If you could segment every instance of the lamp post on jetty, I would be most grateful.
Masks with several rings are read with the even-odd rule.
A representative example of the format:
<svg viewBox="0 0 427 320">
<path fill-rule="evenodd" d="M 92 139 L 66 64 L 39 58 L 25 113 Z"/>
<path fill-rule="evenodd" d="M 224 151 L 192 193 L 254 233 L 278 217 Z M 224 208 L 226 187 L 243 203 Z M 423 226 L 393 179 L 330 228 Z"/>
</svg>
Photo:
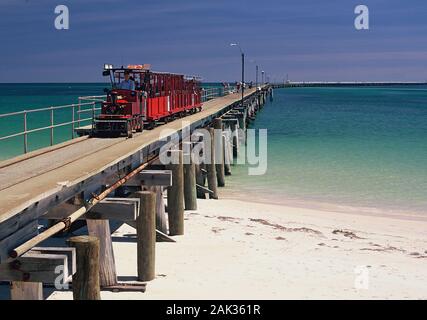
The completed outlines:
<svg viewBox="0 0 427 320">
<path fill-rule="evenodd" d="M 239 49 L 241 54 L 242 68 L 242 78 L 241 83 L 242 81 L 241 90 L 241 105 L 243 108 L 244 100 L 244 83 L 245 85 L 244 78 L 244 71 L 245 55 L 242 49 L 238 43 L 231 43 L 230 46 L 237 46 Z"/>
<path fill-rule="evenodd" d="M 256 60 L 252 59 L 254 60 L 250 60 L 251 63 L 255 63 L 256 67 L 255 70 L 256 68 L 255 72 L 256 71 L 255 83 L 255 87 L 258 88 L 258 73 L 259 67 Z"/>
<path fill-rule="evenodd" d="M 262 86 L 264 83 L 264 77 L 265 71 L 263 70 L 261 71 L 262 77 Z"/>
<path fill-rule="evenodd" d="M 258 65 L 256 65 L 256 88 L 258 88 L 258 71 L 259 69 Z"/>
</svg>

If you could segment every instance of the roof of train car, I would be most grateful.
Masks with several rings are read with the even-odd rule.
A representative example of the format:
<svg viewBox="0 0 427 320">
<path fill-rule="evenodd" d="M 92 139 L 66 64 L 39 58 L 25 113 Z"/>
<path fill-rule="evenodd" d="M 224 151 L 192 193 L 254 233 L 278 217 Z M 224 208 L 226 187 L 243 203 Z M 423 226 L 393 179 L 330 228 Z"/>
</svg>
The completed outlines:
<svg viewBox="0 0 427 320">
<path fill-rule="evenodd" d="M 110 70 L 113 72 L 120 71 L 129 71 L 133 73 L 147 73 L 160 74 L 167 75 L 182 76 L 187 79 L 190 80 L 196 80 L 200 81 L 203 79 L 199 76 L 187 75 L 169 72 L 155 71 L 154 71 L 147 69 L 140 69 L 124 67 L 119 67 L 121 68 L 117 68 L 107 69 Z"/>
</svg>

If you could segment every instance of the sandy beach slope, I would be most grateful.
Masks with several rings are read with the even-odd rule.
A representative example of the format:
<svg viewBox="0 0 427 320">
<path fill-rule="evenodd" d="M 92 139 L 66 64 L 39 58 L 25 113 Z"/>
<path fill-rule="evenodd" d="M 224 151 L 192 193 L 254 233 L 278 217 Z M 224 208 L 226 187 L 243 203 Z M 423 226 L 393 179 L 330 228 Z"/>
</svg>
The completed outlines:
<svg viewBox="0 0 427 320">
<path fill-rule="evenodd" d="M 315 210 L 229 200 L 198 200 L 199 210 L 186 212 L 185 236 L 176 237 L 177 243 L 157 243 L 157 254 L 156 279 L 148 284 L 146 293 L 120 293 L 102 292 L 102 299 L 401 299 L 427 299 L 427 222 L 319 211 Z M 121 280 L 134 280 L 136 276 L 136 256 L 135 229 L 124 224 L 114 234 L 114 246 L 118 272 Z M 71 292 L 57 292 L 52 293 L 48 299 L 72 299 Z"/>
</svg>

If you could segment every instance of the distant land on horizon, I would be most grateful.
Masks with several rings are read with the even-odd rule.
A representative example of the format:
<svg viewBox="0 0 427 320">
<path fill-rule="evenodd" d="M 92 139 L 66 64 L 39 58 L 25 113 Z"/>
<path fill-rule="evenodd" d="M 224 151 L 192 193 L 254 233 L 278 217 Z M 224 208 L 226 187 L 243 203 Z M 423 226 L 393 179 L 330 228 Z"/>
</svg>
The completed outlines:
<svg viewBox="0 0 427 320">
<path fill-rule="evenodd" d="M 323 84 L 341 83 L 344 84 L 363 84 L 370 83 L 393 84 L 399 83 L 406 84 L 421 84 L 419 85 L 427 84 L 427 80 L 425 81 L 405 81 L 395 80 L 373 81 L 369 80 L 355 81 L 343 81 L 337 80 L 333 81 L 327 80 L 299 80 L 297 81 L 289 80 L 290 83 Z M 58 82 L 0 82 L 0 85 L 8 85 L 12 84 L 15 85 L 42 84 L 46 85 L 51 84 L 109 84 L 109 82 L 104 82 L 100 81 L 96 82 L 75 82 L 77 81 L 69 82 L 60 81 Z M 238 81 L 239 80 L 229 80 L 207 81 L 202 81 L 200 82 L 208 84 L 220 83 L 224 82 L 231 83 Z M 283 81 L 269 82 L 272 83 L 283 83 L 287 80 L 281 80 Z M 255 82 L 255 80 L 248 79 L 246 82 Z"/>
</svg>

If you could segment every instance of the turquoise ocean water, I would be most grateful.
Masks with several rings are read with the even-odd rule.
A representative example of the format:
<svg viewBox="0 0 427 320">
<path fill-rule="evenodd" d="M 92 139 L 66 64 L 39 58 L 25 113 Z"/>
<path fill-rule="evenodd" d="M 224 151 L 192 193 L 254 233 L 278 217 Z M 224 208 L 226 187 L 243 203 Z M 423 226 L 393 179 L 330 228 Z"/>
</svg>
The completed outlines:
<svg viewBox="0 0 427 320">
<path fill-rule="evenodd" d="M 59 83 L 61 84 L 0 84 L 0 114 L 8 113 L 18 111 L 72 104 L 78 102 L 78 96 L 104 95 L 103 90 L 109 84 L 75 84 L 71 83 L 67 84 Z M 0 161 L 23 153 L 23 136 L 10 139 L 4 141 L 0 141 Z M 18 115 L 11 118 L 0 118 L 0 137 L 23 131 L 24 125 L 22 115 Z M 50 131 L 43 131 L 30 134 L 28 138 L 29 151 L 35 150 L 50 145 Z M 33 129 L 50 125 L 50 113 L 47 112 L 29 114 L 27 119 L 28 129 Z M 71 139 L 72 131 L 71 125 L 54 128 L 54 144 L 58 143 Z M 71 121 L 72 117 L 72 113 L 71 109 L 58 110 L 54 112 L 54 123 L 56 124 Z M 89 116 L 91 114 L 82 114 L 82 119 Z M 90 123 L 88 122 L 81 122 L 82 126 Z M 76 110 L 75 119 L 77 119 L 77 108 Z"/>
<path fill-rule="evenodd" d="M 268 102 L 251 127 L 268 129 L 268 170 L 264 176 L 248 176 L 246 165 L 233 166 L 233 176 L 226 181 L 231 195 L 267 202 L 328 207 L 338 205 L 342 208 L 363 208 L 368 212 L 402 212 L 427 216 L 427 87 L 409 87 L 331 88 L 296 88 L 275 90 L 274 102 Z M 0 84 L 0 114 L 15 111 L 77 102 L 77 97 L 85 95 L 102 95 L 106 84 Z M 0 142 L 0 161 L 22 153 L 22 138 L 15 138 L 5 142 Z M 0 136 L 21 130 L 24 126 L 20 118 L 6 120 L 0 118 Z M 31 134 L 29 140 L 30 150 L 49 145 L 50 132 Z M 49 114 L 29 116 L 30 128 L 49 124 Z M 55 143 L 71 139 L 71 126 L 55 129 Z M 55 115 L 55 123 L 65 121 L 71 117 L 71 111 L 64 112 Z"/>
<path fill-rule="evenodd" d="M 299 88 L 281 89 L 274 91 L 274 102 L 268 102 L 265 107 L 257 116 L 251 128 L 268 128 L 268 170 L 264 176 L 248 176 L 247 166 L 235 166 L 229 184 L 232 191 L 237 191 L 243 198 L 276 203 L 300 204 L 333 209 L 338 205 L 342 208 L 363 210 L 369 213 L 407 213 L 427 216 L 427 87 L 370 87 L 368 88 Z"/>
</svg>

